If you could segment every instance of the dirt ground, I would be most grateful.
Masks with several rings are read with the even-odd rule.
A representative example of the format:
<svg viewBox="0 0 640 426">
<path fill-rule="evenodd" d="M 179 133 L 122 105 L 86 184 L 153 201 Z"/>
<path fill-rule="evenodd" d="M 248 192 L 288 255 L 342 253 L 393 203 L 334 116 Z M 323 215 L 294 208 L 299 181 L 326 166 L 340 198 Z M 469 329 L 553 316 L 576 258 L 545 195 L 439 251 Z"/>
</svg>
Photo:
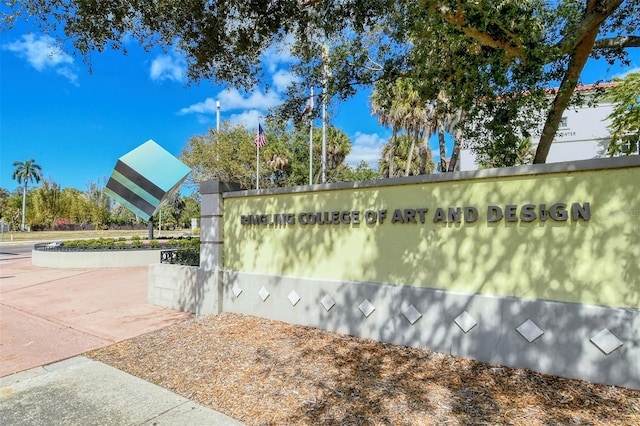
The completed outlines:
<svg viewBox="0 0 640 426">
<path fill-rule="evenodd" d="M 478 362 L 431 351 L 379 343 L 375 341 L 243 315 L 225 313 L 216 316 L 197 318 L 87 354 L 91 358 L 104 362 L 224 413 L 248 425 L 513 425 L 640 425 L 640 391 L 611 386 L 605 386 Z"/>
</svg>

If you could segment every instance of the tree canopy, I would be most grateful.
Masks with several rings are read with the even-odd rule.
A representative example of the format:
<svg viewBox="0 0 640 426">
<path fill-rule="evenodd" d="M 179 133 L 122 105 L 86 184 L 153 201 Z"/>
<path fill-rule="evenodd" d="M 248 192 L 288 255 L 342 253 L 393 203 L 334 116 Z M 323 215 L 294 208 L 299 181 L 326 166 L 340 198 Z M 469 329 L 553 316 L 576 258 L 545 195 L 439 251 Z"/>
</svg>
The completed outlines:
<svg viewBox="0 0 640 426">
<path fill-rule="evenodd" d="M 544 113 L 544 124 L 533 162 L 544 162 L 564 111 L 571 103 L 587 59 L 603 57 L 610 63 L 627 61 L 627 49 L 639 47 L 640 0 L 528 1 L 481 0 L 470 2 L 447 0 L 283 0 L 277 1 L 243 0 L 210 1 L 206 0 L 117 0 L 25 0 L 5 2 L 2 10 L 3 28 L 23 16 L 33 20 L 43 29 L 56 31 L 86 58 L 107 48 L 125 49 L 126 40 L 133 38 L 146 47 L 174 46 L 184 52 L 191 81 L 212 80 L 251 90 L 263 77 L 261 55 L 274 46 L 287 47 L 298 61 L 292 70 L 301 78 L 290 87 L 287 100 L 278 111 L 283 117 L 298 117 L 309 85 L 320 86 L 329 69 L 328 93 L 343 98 L 354 94 L 359 86 L 406 77 L 421 81 L 419 94 L 426 102 L 435 101 L 442 92 L 449 100 L 439 108 L 466 112 L 468 122 L 486 115 L 488 106 L 497 114 L 506 114 L 520 104 L 533 104 Z M 518 125 L 527 128 L 538 116 L 533 114 Z M 322 48 L 327 42 L 331 47 L 323 62 Z M 550 101 L 548 87 L 558 86 Z M 442 116 L 451 111 L 439 111 Z"/>
<path fill-rule="evenodd" d="M 623 78 L 615 79 L 617 85 L 607 91 L 607 97 L 616 104 L 610 117 L 611 121 L 609 128 L 612 132 L 612 137 L 608 149 L 609 155 L 615 155 L 619 153 L 623 153 L 628 154 L 634 152 L 640 152 L 639 148 L 640 142 L 640 72 L 630 73 L 630 74 Z"/>
<path fill-rule="evenodd" d="M 224 120 L 219 131 L 211 129 L 209 133 L 192 137 L 182 151 L 180 158 L 192 170 L 188 178 L 188 183 L 195 184 L 210 179 L 238 182 L 244 190 L 256 188 L 256 147 L 252 142 L 255 136 L 242 126 Z M 259 157 L 260 183 L 261 188 L 303 185 L 309 184 L 309 129 L 287 129 L 282 123 L 268 122 L 265 131 L 267 144 L 261 148 Z M 377 174 L 362 164 L 354 169 L 344 163 L 351 149 L 351 143 L 346 134 L 332 126 L 328 126 L 326 135 L 327 167 L 327 182 L 334 182 L 352 180 L 361 177 L 368 179 Z M 320 183 L 321 131 L 316 128 L 313 134 L 313 183 Z"/>
</svg>

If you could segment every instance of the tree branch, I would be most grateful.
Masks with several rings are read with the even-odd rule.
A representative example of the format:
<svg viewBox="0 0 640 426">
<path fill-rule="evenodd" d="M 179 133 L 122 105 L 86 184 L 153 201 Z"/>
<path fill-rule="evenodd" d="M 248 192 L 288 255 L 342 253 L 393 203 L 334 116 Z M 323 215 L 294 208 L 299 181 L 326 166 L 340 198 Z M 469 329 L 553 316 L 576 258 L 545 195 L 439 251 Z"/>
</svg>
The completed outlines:
<svg viewBox="0 0 640 426">
<path fill-rule="evenodd" d="M 640 47 L 640 36 L 622 36 L 618 37 L 608 38 L 597 40 L 594 44 L 594 48 L 597 49 L 627 48 L 634 47 Z"/>
<path fill-rule="evenodd" d="M 595 40 L 599 31 L 599 26 L 594 26 L 589 32 L 585 33 L 576 46 L 570 58 L 568 66 L 563 79 L 552 103 L 545 122 L 533 162 L 534 164 L 545 163 L 552 143 L 557 131 L 563 113 L 569 104 L 570 99 L 573 94 L 585 65 L 592 51 Z"/>
<path fill-rule="evenodd" d="M 555 45 L 561 53 L 571 53 L 584 37 L 594 29 L 599 27 L 622 3 L 625 0 L 606 0 L 601 3 L 591 0 L 587 4 L 585 12 L 581 20 L 575 26 L 573 30 L 566 35 Z"/>
<path fill-rule="evenodd" d="M 475 28 L 468 24 L 462 11 L 457 12 L 452 14 L 440 8 L 433 2 L 426 1 L 427 4 L 430 4 L 430 10 L 436 13 L 447 22 L 453 25 L 467 36 L 485 46 L 503 50 L 509 59 L 518 58 L 524 61 L 525 57 L 523 51 L 518 47 L 505 41 L 498 40 L 490 35 Z"/>
<path fill-rule="evenodd" d="M 304 8 L 307 7 L 323 2 L 325 0 L 301 0 L 300 2 L 300 6 Z"/>
<path fill-rule="evenodd" d="M 375 61 L 369 56 L 367 58 L 369 62 L 373 64 L 374 65 L 370 66 L 364 65 L 364 68 L 369 70 L 372 71 L 383 71 L 384 69 L 384 67 L 380 64 Z"/>
</svg>

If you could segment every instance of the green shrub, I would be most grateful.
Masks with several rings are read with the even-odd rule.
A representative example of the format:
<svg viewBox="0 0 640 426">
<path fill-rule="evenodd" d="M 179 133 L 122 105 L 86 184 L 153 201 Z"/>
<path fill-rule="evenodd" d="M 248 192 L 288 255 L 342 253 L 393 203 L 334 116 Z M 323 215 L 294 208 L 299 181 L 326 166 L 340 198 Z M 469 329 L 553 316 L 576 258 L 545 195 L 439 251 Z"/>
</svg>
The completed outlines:
<svg viewBox="0 0 640 426">
<path fill-rule="evenodd" d="M 133 236 L 129 244 L 126 238 L 102 238 L 86 240 L 71 240 L 63 242 L 62 246 L 67 249 L 74 250 L 111 250 L 116 249 L 120 250 L 133 249 L 139 249 L 144 247 L 145 245 L 140 236 Z M 165 248 L 170 249 L 178 249 L 199 252 L 200 248 L 200 238 L 194 237 L 187 237 L 183 238 L 178 238 L 170 239 L 164 244 L 157 240 L 150 240 L 148 244 L 148 248 L 157 249 Z"/>
<path fill-rule="evenodd" d="M 111 249 L 115 248 L 115 239 L 111 238 L 100 238 L 94 243 L 93 247 L 96 249 Z"/>
<path fill-rule="evenodd" d="M 198 238 L 194 238 L 188 237 L 190 238 L 183 239 L 182 241 L 184 245 L 182 246 L 185 248 L 190 250 L 199 251 L 200 245 L 200 239 Z"/>
<path fill-rule="evenodd" d="M 68 248 L 73 248 L 77 247 L 77 245 L 78 241 L 76 240 L 69 240 L 71 241 L 67 241 L 63 242 L 63 247 Z"/>
<path fill-rule="evenodd" d="M 76 247 L 80 249 L 88 249 L 92 248 L 92 246 L 93 240 L 78 240 Z"/>
</svg>

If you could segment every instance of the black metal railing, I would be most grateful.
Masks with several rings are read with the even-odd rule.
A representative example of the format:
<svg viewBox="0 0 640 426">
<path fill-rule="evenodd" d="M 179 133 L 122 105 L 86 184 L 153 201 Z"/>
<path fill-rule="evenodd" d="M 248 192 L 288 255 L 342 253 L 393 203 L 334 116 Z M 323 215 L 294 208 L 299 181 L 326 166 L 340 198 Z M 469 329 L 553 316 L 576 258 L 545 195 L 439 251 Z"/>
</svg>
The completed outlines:
<svg viewBox="0 0 640 426">
<path fill-rule="evenodd" d="M 189 266 L 199 266 L 200 262 L 200 255 L 199 251 L 195 250 L 181 249 L 174 249 L 170 250 L 163 250 L 160 252 L 161 258 L 161 263 L 172 264 L 184 265 Z"/>
</svg>

